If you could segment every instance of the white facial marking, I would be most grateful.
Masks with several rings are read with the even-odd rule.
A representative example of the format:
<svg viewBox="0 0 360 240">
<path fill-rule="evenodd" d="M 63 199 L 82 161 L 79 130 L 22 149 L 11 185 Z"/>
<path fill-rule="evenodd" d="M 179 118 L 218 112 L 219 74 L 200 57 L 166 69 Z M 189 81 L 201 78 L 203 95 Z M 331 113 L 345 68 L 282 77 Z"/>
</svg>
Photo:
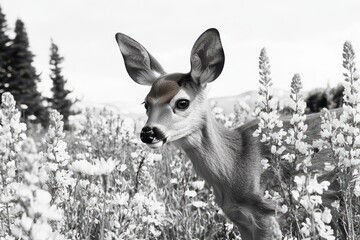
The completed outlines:
<svg viewBox="0 0 360 240">
<path fill-rule="evenodd" d="M 191 97 L 189 95 L 184 89 L 180 89 L 178 93 L 173 97 L 169 104 L 170 104 L 170 105 L 176 112 L 176 106 L 175 106 L 177 101 L 181 99 L 185 99 L 191 101 Z M 183 110 L 179 110 L 178 112 L 179 112 Z M 190 103 L 191 105 L 191 102 Z"/>
<path fill-rule="evenodd" d="M 147 144 L 147 146 L 154 149 L 159 148 L 163 145 L 163 141 L 160 141 L 156 143 Z"/>
</svg>

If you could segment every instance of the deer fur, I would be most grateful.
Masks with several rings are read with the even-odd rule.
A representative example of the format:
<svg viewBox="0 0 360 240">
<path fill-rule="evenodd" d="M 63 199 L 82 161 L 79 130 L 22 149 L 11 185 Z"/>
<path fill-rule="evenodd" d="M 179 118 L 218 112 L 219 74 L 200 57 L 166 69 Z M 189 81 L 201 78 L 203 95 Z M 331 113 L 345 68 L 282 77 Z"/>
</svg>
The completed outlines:
<svg viewBox="0 0 360 240">
<path fill-rule="evenodd" d="M 141 135 L 142 140 L 150 147 L 155 148 L 160 147 L 167 142 L 171 142 L 184 150 L 192 162 L 197 174 L 204 178 L 208 184 L 213 187 L 217 203 L 229 219 L 237 225 L 244 240 L 281 239 L 281 233 L 277 222 L 274 217 L 275 205 L 263 199 L 265 181 L 262 177 L 263 169 L 260 161 L 269 156 L 270 152 L 269 146 L 260 142 L 259 138 L 253 137 L 253 133 L 257 127 L 258 122 L 255 120 L 236 129 L 229 130 L 217 123 L 211 115 L 209 106 L 206 99 L 207 89 L 207 84 L 215 80 L 221 73 L 225 59 L 219 34 L 216 29 L 209 29 L 202 34 L 195 43 L 190 55 L 191 71 L 185 74 L 179 73 L 167 74 L 157 60 L 139 43 L 121 32 L 115 36 L 124 59 L 126 68 L 131 78 L 137 83 L 151 86 L 151 90 L 145 99 L 145 105 L 147 109 L 148 120 L 143 129 Z M 307 131 L 308 141 L 319 138 L 320 126 L 320 119 L 319 114 L 308 115 L 306 122 L 309 126 Z M 178 105 L 181 100 L 190 102 L 186 109 L 180 109 Z M 314 156 L 322 163 L 322 158 L 326 158 L 326 154 L 320 152 Z M 289 126 L 289 119 L 283 118 L 285 131 Z"/>
</svg>

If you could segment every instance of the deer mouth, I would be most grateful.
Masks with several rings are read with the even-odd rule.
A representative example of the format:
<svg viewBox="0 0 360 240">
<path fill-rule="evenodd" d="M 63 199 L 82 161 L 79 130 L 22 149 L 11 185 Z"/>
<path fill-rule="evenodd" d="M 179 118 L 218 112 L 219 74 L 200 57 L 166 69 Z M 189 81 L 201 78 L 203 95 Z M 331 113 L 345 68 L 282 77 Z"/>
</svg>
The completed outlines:
<svg viewBox="0 0 360 240">
<path fill-rule="evenodd" d="M 154 138 L 154 141 L 151 143 L 147 143 L 147 146 L 154 149 L 162 147 L 166 142 L 168 140 L 165 138 L 161 140 L 156 140 L 156 142 Z"/>
</svg>

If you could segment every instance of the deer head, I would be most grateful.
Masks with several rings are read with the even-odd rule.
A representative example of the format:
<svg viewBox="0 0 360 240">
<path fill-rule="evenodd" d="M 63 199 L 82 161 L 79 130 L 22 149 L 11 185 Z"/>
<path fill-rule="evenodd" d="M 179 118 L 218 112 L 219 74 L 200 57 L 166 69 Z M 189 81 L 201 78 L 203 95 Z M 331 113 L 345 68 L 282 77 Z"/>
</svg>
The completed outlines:
<svg viewBox="0 0 360 240">
<path fill-rule="evenodd" d="M 152 148 L 156 148 L 160 147 L 167 142 L 176 141 L 189 135 L 193 132 L 198 130 L 203 123 L 204 114 L 207 114 L 206 99 L 206 90 L 207 84 L 215 80 L 221 74 L 224 64 L 224 54 L 219 33 L 216 29 L 207 29 L 196 41 L 191 51 L 190 59 L 191 69 L 189 73 L 166 73 L 160 64 L 143 46 L 133 39 L 124 34 L 120 33 L 116 33 L 116 39 L 125 62 L 125 66 L 129 75 L 136 83 L 151 86 L 150 92 L 145 98 L 144 104 L 148 118 L 146 123 L 141 132 L 140 137 L 142 141 Z"/>
</svg>

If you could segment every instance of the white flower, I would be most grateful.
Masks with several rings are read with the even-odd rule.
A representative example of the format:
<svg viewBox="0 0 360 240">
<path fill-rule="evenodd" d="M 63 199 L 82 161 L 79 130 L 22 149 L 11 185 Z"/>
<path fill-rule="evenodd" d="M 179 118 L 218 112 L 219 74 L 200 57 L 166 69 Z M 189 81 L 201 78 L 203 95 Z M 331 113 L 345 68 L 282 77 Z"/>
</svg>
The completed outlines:
<svg viewBox="0 0 360 240">
<path fill-rule="evenodd" d="M 69 167 L 69 169 L 75 172 L 80 172 L 89 175 L 93 175 L 93 171 L 92 164 L 87 161 L 88 160 L 77 160 L 79 161 L 74 161 Z"/>
<path fill-rule="evenodd" d="M 197 195 L 196 191 L 190 190 L 186 190 L 184 194 L 186 195 L 184 196 L 190 197 L 188 198 L 195 197 Z"/>
<path fill-rule="evenodd" d="M 150 231 L 152 235 L 156 238 L 160 236 L 161 235 L 161 231 L 160 231 L 156 229 L 155 229 L 154 225 L 150 225 L 149 231 Z"/>
<path fill-rule="evenodd" d="M 206 203 L 202 201 L 194 201 L 191 203 L 194 207 L 199 208 L 203 208 L 207 206 L 207 203 Z"/>
<path fill-rule="evenodd" d="M 287 149 L 283 146 L 281 146 L 277 151 L 276 153 L 279 155 L 280 155 Z"/>
<path fill-rule="evenodd" d="M 310 194 L 313 193 L 323 194 L 323 191 L 328 189 L 328 186 L 331 184 L 327 181 L 324 181 L 319 184 L 315 176 L 313 179 L 309 179 L 309 183 L 307 187 L 307 190 Z"/>
<path fill-rule="evenodd" d="M 149 165 L 153 165 L 154 163 L 162 160 L 162 156 L 161 154 L 149 153 L 147 156 L 146 160 Z"/>
<path fill-rule="evenodd" d="M 313 146 L 315 148 L 316 148 L 320 151 L 326 144 L 326 142 L 324 140 L 320 139 L 313 141 L 312 147 Z"/>
<path fill-rule="evenodd" d="M 126 192 L 121 194 L 116 194 L 115 198 L 114 196 L 114 201 L 115 203 L 121 205 L 119 206 L 124 206 L 128 204 L 129 197 L 130 197 L 128 193 Z"/>
<path fill-rule="evenodd" d="M 191 182 L 191 186 L 196 190 L 202 190 L 204 188 L 205 182 L 206 181 L 193 181 L 195 182 Z"/>
<path fill-rule="evenodd" d="M 69 169 L 75 172 L 80 172 L 89 175 L 109 175 L 115 168 L 118 163 L 119 162 L 110 158 L 106 161 L 102 158 L 99 160 L 100 159 L 95 159 L 93 164 L 90 163 L 86 160 L 82 160 L 74 161 L 69 167 Z"/>
<path fill-rule="evenodd" d="M 261 165 L 262 165 L 264 170 L 268 169 L 269 166 L 270 168 L 270 164 L 268 163 L 268 159 L 262 159 L 261 161 Z"/>
<path fill-rule="evenodd" d="M 88 180 L 79 180 L 79 183 L 78 184 L 80 187 L 85 189 L 90 183 Z"/>
<path fill-rule="evenodd" d="M 271 148 L 271 153 L 274 154 L 276 153 L 276 149 L 277 150 L 275 145 L 272 145 Z"/>
<path fill-rule="evenodd" d="M 322 204 L 322 200 L 321 196 L 317 195 L 312 195 L 311 197 L 310 195 L 310 199 L 309 197 L 311 203 L 315 206 Z"/>
<path fill-rule="evenodd" d="M 139 155 L 137 152 L 131 152 L 131 154 L 130 154 L 133 159 L 137 158 Z"/>
<path fill-rule="evenodd" d="M 302 141 L 297 140 L 295 143 L 295 148 L 302 154 L 306 155 L 308 150 L 308 144 Z"/>
<path fill-rule="evenodd" d="M 332 136 L 332 134 L 329 130 L 325 129 L 324 128 L 321 132 L 321 137 L 324 139 L 326 139 Z"/>
<path fill-rule="evenodd" d="M 306 222 L 304 222 L 301 224 L 302 226 L 300 230 L 305 236 L 310 236 L 311 228 L 312 225 L 310 219 L 308 218 L 306 218 Z"/>
<path fill-rule="evenodd" d="M 299 191 L 295 190 L 292 190 L 291 193 L 293 198 L 297 201 L 298 201 L 299 197 L 300 196 Z"/>
<path fill-rule="evenodd" d="M 282 205 L 281 210 L 281 212 L 285 214 L 287 211 L 288 213 L 288 209 L 287 205 L 283 204 L 285 205 Z"/>
<path fill-rule="evenodd" d="M 337 143 L 342 145 L 343 144 L 345 143 L 345 139 L 343 133 L 342 135 L 341 133 L 337 135 L 336 139 Z"/>
<path fill-rule="evenodd" d="M 307 178 L 303 175 L 299 176 L 298 175 L 294 177 L 294 181 L 297 185 L 298 190 L 301 191 L 303 186 L 304 186 L 306 179 Z"/>
<path fill-rule="evenodd" d="M 99 171 L 97 172 L 100 173 L 102 175 L 109 175 L 115 168 L 118 163 L 118 161 L 114 160 L 111 158 L 109 158 L 106 162 L 102 157 L 100 160 L 96 160 L 95 163 Z"/>
<path fill-rule="evenodd" d="M 357 146 L 359 146 L 360 144 L 360 135 L 359 135 L 355 137 L 354 145 Z"/>
<path fill-rule="evenodd" d="M 41 204 L 45 205 L 49 205 L 52 198 L 49 192 L 46 191 L 41 189 L 37 189 L 35 193 L 36 198 L 38 203 Z"/>
<path fill-rule="evenodd" d="M 326 206 L 322 214 L 322 218 L 321 218 L 324 223 L 328 224 L 330 223 L 332 219 L 331 210 L 328 208 Z"/>
<path fill-rule="evenodd" d="M 319 235 L 323 238 L 325 238 L 327 240 L 335 240 L 336 238 L 335 239 L 333 228 L 332 230 L 331 226 L 327 225 L 324 225 L 321 227 L 318 226 L 317 229 L 319 231 Z"/>
<path fill-rule="evenodd" d="M 127 165 L 125 164 L 121 164 L 119 170 L 120 172 L 124 172 L 127 168 Z"/>
<path fill-rule="evenodd" d="M 22 228 L 26 231 L 29 231 L 31 228 L 33 223 L 33 219 L 28 217 L 27 217 L 25 213 L 23 213 L 21 220 L 21 224 Z"/>
<path fill-rule="evenodd" d="M 33 226 L 31 230 L 31 239 L 36 240 L 45 240 L 52 239 L 52 235 L 53 233 L 51 227 L 46 221 L 46 223 L 40 222 L 42 221 L 37 221 Z"/>
<path fill-rule="evenodd" d="M 328 162 L 325 162 L 324 165 L 325 165 L 324 170 L 327 171 L 331 171 L 335 169 L 335 166 L 332 164 Z"/>
<path fill-rule="evenodd" d="M 307 210 L 310 208 L 311 204 L 310 205 L 310 200 L 308 196 L 302 196 L 299 202 L 300 202 L 301 205 Z"/>
<path fill-rule="evenodd" d="M 360 197 L 360 185 L 356 185 L 354 188 L 354 194 L 356 197 Z"/>
<path fill-rule="evenodd" d="M 335 200 L 332 204 L 331 202 L 331 206 L 337 210 L 339 210 L 340 206 L 340 201 L 339 200 Z"/>
<path fill-rule="evenodd" d="M 175 178 L 171 178 L 173 179 L 170 179 L 170 183 L 173 184 L 177 184 L 178 182 L 179 181 Z"/>
</svg>

